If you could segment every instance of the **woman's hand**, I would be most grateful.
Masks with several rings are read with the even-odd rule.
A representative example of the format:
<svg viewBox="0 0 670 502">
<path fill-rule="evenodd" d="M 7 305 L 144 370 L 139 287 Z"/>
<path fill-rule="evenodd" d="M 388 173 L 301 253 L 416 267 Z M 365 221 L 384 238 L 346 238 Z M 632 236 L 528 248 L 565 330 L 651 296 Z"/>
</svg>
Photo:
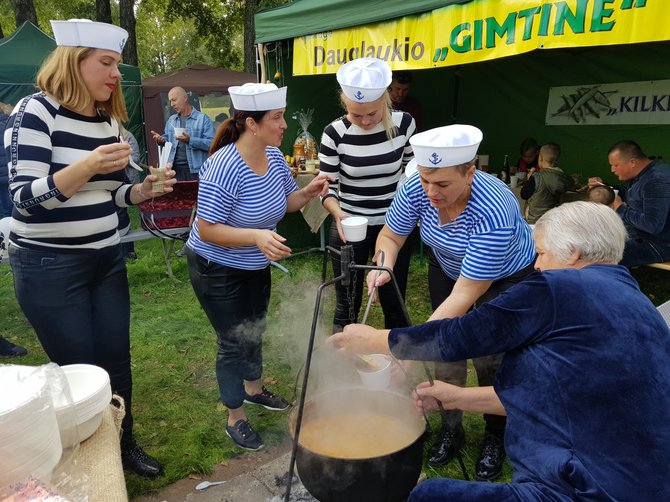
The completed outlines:
<svg viewBox="0 0 670 502">
<path fill-rule="evenodd" d="M 368 272 L 366 277 L 367 291 L 368 295 L 372 293 L 375 287 L 380 287 L 388 283 L 391 279 L 390 274 L 386 271 L 376 270 L 372 270 Z"/>
<path fill-rule="evenodd" d="M 413 395 L 415 405 L 418 411 L 422 414 L 439 409 L 438 404 L 439 400 L 445 409 L 454 409 L 459 394 L 463 389 L 460 387 L 444 382 L 435 379 L 433 385 L 428 382 L 423 382 L 416 386 L 416 390 Z"/>
<path fill-rule="evenodd" d="M 388 334 L 390 330 L 379 330 L 372 327 L 361 324 L 350 324 L 345 326 L 342 333 L 335 334 L 328 338 L 326 343 L 337 349 L 348 352 L 389 354 L 390 352 L 388 345 Z"/>
<path fill-rule="evenodd" d="M 176 171 L 172 170 L 172 164 L 168 164 L 166 167 L 165 179 L 163 183 L 163 192 L 153 192 L 153 183 L 159 181 L 159 176 L 154 174 L 147 175 L 140 186 L 140 194 L 146 198 L 149 197 L 159 197 L 164 195 L 173 191 L 177 180 L 175 179 Z"/>
<path fill-rule="evenodd" d="M 324 197 L 328 193 L 329 183 L 335 182 L 333 178 L 327 175 L 323 174 L 315 177 L 308 185 L 303 188 L 307 196 L 311 199 L 318 196 Z"/>
<path fill-rule="evenodd" d="M 127 142 L 119 142 L 98 146 L 85 159 L 85 165 L 88 166 L 90 177 L 101 174 L 107 174 L 122 170 L 127 166 L 129 159 L 132 154 L 132 149 Z"/>
<path fill-rule="evenodd" d="M 275 232 L 268 230 L 257 230 L 256 244 L 260 251 L 271 261 L 276 261 L 289 256 L 292 252 L 290 248 L 283 244 L 286 240 L 285 238 Z"/>
</svg>

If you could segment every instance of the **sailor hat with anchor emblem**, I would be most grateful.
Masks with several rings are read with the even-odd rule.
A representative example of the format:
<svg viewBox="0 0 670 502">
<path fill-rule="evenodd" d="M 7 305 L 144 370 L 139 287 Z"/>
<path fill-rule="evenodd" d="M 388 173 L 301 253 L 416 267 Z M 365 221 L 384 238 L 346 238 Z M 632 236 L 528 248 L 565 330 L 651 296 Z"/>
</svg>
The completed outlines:
<svg viewBox="0 0 670 502">
<path fill-rule="evenodd" d="M 470 125 L 454 124 L 433 129 L 413 135 L 410 140 L 418 166 L 430 168 L 452 167 L 473 161 L 483 137 L 482 131 L 476 127 Z"/>
<path fill-rule="evenodd" d="M 391 69 L 387 63 L 380 59 L 374 58 L 361 58 L 350 61 L 339 68 L 336 74 L 337 80 L 344 94 L 351 100 L 355 102 L 362 103 L 375 101 L 381 97 L 391 83 L 392 77 L 392 73 Z"/>
</svg>

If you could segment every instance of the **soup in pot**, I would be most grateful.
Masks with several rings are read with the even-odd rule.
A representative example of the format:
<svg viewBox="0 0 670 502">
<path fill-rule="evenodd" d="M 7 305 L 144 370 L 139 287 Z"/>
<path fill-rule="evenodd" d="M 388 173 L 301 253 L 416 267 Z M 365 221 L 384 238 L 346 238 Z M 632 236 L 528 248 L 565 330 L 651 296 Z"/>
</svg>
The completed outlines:
<svg viewBox="0 0 670 502">
<path fill-rule="evenodd" d="M 321 455 L 344 459 L 363 459 L 383 456 L 396 452 L 414 442 L 418 437 L 416 422 L 408 423 L 407 419 L 392 415 L 375 411 L 356 410 L 339 412 L 315 417 L 310 417 L 304 420 L 301 428 L 299 442 L 304 448 Z"/>
</svg>

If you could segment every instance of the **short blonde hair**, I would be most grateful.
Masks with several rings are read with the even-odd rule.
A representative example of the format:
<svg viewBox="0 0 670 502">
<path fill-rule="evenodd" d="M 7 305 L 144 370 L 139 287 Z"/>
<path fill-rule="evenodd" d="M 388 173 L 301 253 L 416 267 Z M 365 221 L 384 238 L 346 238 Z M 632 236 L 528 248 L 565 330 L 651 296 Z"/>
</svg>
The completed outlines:
<svg viewBox="0 0 670 502">
<path fill-rule="evenodd" d="M 86 108 L 90 103 L 92 99 L 84 84 L 79 64 L 86 58 L 92 55 L 97 49 L 82 47 L 58 46 L 45 60 L 37 75 L 36 83 L 41 90 L 55 97 L 61 105 L 74 111 Z M 120 83 L 118 80 L 110 98 L 104 102 L 95 102 L 94 107 L 100 113 L 123 122 L 129 120 Z"/>
<path fill-rule="evenodd" d="M 385 91 L 380 98 L 379 98 L 374 102 L 382 102 L 383 105 L 382 110 L 382 118 L 381 122 L 386 133 L 387 139 L 392 140 L 398 133 L 398 129 L 393 122 L 392 111 L 392 102 L 388 91 Z M 345 111 L 348 110 L 348 103 L 353 102 L 340 90 L 340 101 Z"/>
</svg>

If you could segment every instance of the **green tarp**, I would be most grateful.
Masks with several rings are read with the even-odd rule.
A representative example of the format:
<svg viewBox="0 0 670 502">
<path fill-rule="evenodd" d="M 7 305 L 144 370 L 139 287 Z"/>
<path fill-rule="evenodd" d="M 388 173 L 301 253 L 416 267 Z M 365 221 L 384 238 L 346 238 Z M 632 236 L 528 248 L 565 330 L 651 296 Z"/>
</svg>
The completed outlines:
<svg viewBox="0 0 670 502">
<path fill-rule="evenodd" d="M 11 35 L 0 40 L 0 101 L 13 106 L 22 98 L 37 91 L 35 84 L 36 74 L 47 55 L 55 49 L 56 45 L 55 41 L 30 22 L 25 22 Z M 134 66 L 121 64 L 122 81 L 121 83 L 129 116 L 129 122 L 126 126 L 136 137 L 140 145 L 140 150 L 144 152 L 144 138 L 143 129 L 141 77 L 139 68 Z"/>
<path fill-rule="evenodd" d="M 359 0 L 297 0 L 292 3 L 273 9 L 261 12 L 255 16 L 255 34 L 257 43 L 289 39 L 298 36 L 369 24 L 429 11 L 450 5 L 467 3 L 473 0 L 367 0 L 363 2 Z"/>
</svg>

